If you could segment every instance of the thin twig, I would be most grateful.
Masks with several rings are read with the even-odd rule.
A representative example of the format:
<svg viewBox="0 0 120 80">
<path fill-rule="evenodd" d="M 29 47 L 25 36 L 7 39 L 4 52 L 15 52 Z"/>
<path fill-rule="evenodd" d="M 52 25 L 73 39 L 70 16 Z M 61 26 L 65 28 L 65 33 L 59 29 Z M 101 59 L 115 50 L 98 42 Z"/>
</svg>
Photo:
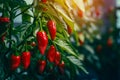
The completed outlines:
<svg viewBox="0 0 120 80">
<path fill-rule="evenodd" d="M 31 8 L 31 6 L 30 6 L 24 10 L 20 13 L 15 16 L 16 17 L 22 14 L 27 11 L 27 10 Z"/>
</svg>

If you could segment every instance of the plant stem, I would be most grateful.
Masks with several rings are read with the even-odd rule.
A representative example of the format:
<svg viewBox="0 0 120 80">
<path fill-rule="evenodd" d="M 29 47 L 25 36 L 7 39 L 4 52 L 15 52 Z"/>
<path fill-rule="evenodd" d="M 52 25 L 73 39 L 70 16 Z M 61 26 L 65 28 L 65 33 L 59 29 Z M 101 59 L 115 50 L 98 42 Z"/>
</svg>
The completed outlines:
<svg viewBox="0 0 120 80">
<path fill-rule="evenodd" d="M 32 5 L 29 5 L 31 6 L 27 6 L 29 7 L 27 8 L 20 13 L 15 16 L 15 18 L 20 15 L 27 11 L 27 10 L 31 8 Z"/>
<path fill-rule="evenodd" d="M 9 31 L 9 40 L 13 39 L 12 38 L 12 29 L 14 26 L 13 17 L 13 13 L 11 11 L 10 16 L 10 22 L 11 20 Z M 10 41 L 9 45 L 9 49 L 11 49 L 12 42 Z"/>
<path fill-rule="evenodd" d="M 38 22 L 40 27 L 40 31 L 44 30 L 42 28 L 42 19 L 40 17 Z"/>
</svg>

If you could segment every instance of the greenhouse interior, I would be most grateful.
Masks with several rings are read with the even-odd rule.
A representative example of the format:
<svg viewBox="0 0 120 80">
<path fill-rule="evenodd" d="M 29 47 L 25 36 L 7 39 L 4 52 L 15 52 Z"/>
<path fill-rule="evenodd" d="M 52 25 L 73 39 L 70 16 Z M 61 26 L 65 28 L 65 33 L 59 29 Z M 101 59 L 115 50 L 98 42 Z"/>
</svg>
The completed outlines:
<svg viewBox="0 0 120 80">
<path fill-rule="evenodd" d="M 0 0 L 0 80 L 120 80 L 120 0 Z"/>
</svg>

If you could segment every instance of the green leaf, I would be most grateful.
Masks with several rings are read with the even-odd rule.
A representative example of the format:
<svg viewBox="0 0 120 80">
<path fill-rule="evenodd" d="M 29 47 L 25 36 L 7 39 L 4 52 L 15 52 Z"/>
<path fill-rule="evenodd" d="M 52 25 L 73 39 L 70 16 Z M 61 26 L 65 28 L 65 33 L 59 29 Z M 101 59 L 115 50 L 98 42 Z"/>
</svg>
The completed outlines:
<svg viewBox="0 0 120 80">
<path fill-rule="evenodd" d="M 88 45 L 84 45 L 84 48 L 90 52 L 92 54 L 94 54 L 95 53 L 92 47 Z"/>
<path fill-rule="evenodd" d="M 66 41 L 63 41 L 59 39 L 57 39 L 54 41 L 55 43 L 56 44 L 64 50 L 68 52 L 68 53 L 72 55 L 77 56 L 76 54 L 70 46 Z"/>
<path fill-rule="evenodd" d="M 84 67 L 82 66 L 82 62 L 80 60 L 73 56 L 67 56 L 67 57 L 70 61 L 71 62 L 75 65 L 82 70 L 87 74 L 88 74 L 88 73 Z"/>
</svg>

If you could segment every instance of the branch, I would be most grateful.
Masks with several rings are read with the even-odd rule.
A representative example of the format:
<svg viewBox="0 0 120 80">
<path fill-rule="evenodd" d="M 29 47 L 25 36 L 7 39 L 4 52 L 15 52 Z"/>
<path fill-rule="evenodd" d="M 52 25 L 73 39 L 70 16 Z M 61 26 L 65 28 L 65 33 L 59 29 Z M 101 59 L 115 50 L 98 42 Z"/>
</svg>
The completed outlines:
<svg viewBox="0 0 120 80">
<path fill-rule="evenodd" d="M 27 10 L 31 8 L 32 5 L 29 5 L 31 6 L 27 6 L 29 7 L 27 8 L 20 13 L 15 16 L 16 17 L 22 14 L 27 11 Z"/>
</svg>

